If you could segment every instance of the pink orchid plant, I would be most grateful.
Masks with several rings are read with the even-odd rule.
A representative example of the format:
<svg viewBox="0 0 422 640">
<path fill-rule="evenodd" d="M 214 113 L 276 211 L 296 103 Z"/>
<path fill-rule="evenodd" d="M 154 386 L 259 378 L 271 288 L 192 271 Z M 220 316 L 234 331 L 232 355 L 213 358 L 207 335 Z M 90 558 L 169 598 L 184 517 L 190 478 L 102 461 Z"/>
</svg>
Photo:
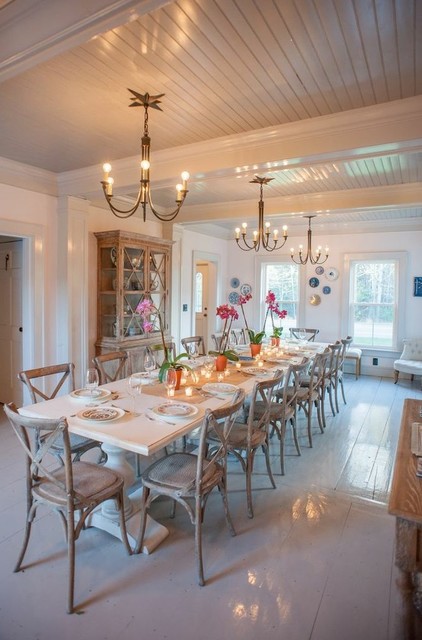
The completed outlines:
<svg viewBox="0 0 422 640">
<path fill-rule="evenodd" d="M 266 297 L 265 302 L 267 306 L 266 314 L 264 320 L 264 329 L 269 314 L 270 314 L 272 327 L 272 336 L 277 338 L 281 336 L 283 329 L 282 327 L 277 327 L 275 324 L 275 318 L 284 319 L 287 315 L 287 310 L 280 310 L 279 304 L 276 300 L 275 293 L 269 290 Z"/>
<path fill-rule="evenodd" d="M 165 339 L 163 322 L 159 311 L 150 298 L 145 298 L 139 302 L 136 308 L 136 312 L 141 316 L 143 323 L 143 329 L 145 333 L 151 333 L 155 330 L 155 325 L 151 318 L 155 317 L 158 321 L 161 340 L 164 356 L 164 360 L 160 368 L 159 377 L 160 381 L 162 381 L 166 370 L 170 368 L 191 370 L 189 366 L 180 362 L 181 359 L 189 357 L 187 353 L 180 353 L 177 357 L 173 358 L 172 350 L 167 348 Z"/>
<path fill-rule="evenodd" d="M 234 350 L 227 348 L 232 322 L 239 317 L 238 313 L 234 307 L 227 304 L 217 306 L 216 313 L 217 316 L 224 320 L 223 333 L 219 349 L 218 351 L 209 351 L 209 354 L 215 356 L 222 355 L 226 356 L 229 361 L 236 361 L 239 359 Z"/>
</svg>

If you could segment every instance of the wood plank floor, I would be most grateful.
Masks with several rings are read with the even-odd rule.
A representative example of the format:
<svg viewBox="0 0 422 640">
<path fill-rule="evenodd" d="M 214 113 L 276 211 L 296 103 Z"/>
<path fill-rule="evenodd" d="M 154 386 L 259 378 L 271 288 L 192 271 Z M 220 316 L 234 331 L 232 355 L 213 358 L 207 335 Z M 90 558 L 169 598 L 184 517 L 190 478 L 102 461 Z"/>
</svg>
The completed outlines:
<svg viewBox="0 0 422 640">
<path fill-rule="evenodd" d="M 272 440 L 271 455 L 277 488 L 271 490 L 262 457 L 258 456 L 253 479 L 255 519 L 247 518 L 243 475 L 237 463 L 231 460 L 229 478 L 231 512 L 238 535 L 232 538 L 225 527 L 219 494 L 210 497 L 204 525 L 204 554 L 207 585 L 202 588 L 196 585 L 193 551 L 193 529 L 182 508 L 171 521 L 167 503 L 156 502 L 154 515 L 170 529 L 170 535 L 152 555 L 127 557 L 120 542 L 103 532 L 91 529 L 84 532 L 77 544 L 76 601 L 84 615 L 65 614 L 67 560 L 59 520 L 40 512 L 31 537 L 24 573 L 11 573 L 21 544 L 25 503 L 22 455 L 18 444 L 5 419 L 0 415 L 0 576 L 0 640 L 140 640 L 188 639 L 203 640 L 338 640 L 413 640 L 421 632 L 420 621 L 409 616 L 397 584 L 399 576 L 394 564 L 394 519 L 386 511 L 404 397 L 422 399 L 420 382 L 402 381 L 396 386 L 392 380 L 363 376 L 357 381 L 349 374 L 345 383 L 347 406 L 340 400 L 340 413 L 333 417 L 327 403 L 327 431 L 322 435 L 315 424 L 313 449 L 308 447 L 304 416 L 299 419 L 302 454 L 299 458 L 288 438 L 285 477 L 280 475 L 277 439 Z"/>
</svg>

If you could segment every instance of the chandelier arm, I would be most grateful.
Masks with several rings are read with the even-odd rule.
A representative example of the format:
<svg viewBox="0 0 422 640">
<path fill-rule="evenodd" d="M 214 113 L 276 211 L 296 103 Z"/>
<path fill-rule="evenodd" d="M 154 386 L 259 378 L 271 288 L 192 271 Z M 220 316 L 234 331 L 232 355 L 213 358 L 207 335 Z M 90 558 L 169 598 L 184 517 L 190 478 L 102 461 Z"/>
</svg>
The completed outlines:
<svg viewBox="0 0 422 640">
<path fill-rule="evenodd" d="M 240 238 L 235 238 L 236 242 L 238 246 L 241 250 L 246 251 L 256 250 L 257 243 L 252 244 L 254 245 L 249 245 L 245 238 L 245 234 L 242 234 L 242 240 L 244 245 L 243 247 L 240 243 Z"/>
<path fill-rule="evenodd" d="M 179 202 L 178 200 L 176 209 L 171 212 L 167 213 L 159 213 L 155 208 L 152 201 L 151 192 L 148 188 L 148 203 L 154 216 L 158 218 L 161 222 L 169 222 L 173 220 L 178 214 L 186 196 L 187 190 L 181 192 L 182 194 L 182 198 Z"/>
<path fill-rule="evenodd" d="M 106 200 L 113 214 L 120 218 L 127 218 L 133 215 L 139 206 L 141 200 L 142 188 L 140 188 L 135 204 L 131 208 L 126 210 L 120 209 L 114 205 L 113 206 L 112 199 L 113 196 L 108 195 L 106 191 L 108 183 L 106 181 L 102 181 L 101 183 Z"/>
</svg>

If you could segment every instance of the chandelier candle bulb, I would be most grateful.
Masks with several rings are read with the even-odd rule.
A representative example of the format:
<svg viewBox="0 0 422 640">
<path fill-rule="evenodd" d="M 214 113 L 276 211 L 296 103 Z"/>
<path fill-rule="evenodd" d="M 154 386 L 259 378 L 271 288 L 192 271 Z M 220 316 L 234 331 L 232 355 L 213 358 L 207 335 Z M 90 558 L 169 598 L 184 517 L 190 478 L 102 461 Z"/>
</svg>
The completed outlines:
<svg viewBox="0 0 422 640">
<path fill-rule="evenodd" d="M 279 230 L 275 229 L 273 231 L 273 238 L 276 242 L 278 239 L 278 231 Z"/>
<path fill-rule="evenodd" d="M 240 238 L 240 228 L 236 228 L 235 231 L 236 237 L 235 235 L 236 239 L 238 239 Z"/>
<path fill-rule="evenodd" d="M 106 181 L 107 183 L 109 176 L 110 171 L 111 173 L 111 165 L 108 163 L 104 163 L 103 166 L 103 181 Z"/>
</svg>

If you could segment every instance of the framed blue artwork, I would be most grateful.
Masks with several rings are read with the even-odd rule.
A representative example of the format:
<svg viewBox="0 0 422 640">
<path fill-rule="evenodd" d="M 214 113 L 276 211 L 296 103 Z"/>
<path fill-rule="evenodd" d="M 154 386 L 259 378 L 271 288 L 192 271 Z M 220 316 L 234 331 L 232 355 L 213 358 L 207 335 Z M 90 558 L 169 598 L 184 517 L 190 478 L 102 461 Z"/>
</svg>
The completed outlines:
<svg viewBox="0 0 422 640">
<path fill-rule="evenodd" d="M 422 297 L 422 276 L 418 277 L 414 277 L 414 296 L 418 297 Z"/>
</svg>

